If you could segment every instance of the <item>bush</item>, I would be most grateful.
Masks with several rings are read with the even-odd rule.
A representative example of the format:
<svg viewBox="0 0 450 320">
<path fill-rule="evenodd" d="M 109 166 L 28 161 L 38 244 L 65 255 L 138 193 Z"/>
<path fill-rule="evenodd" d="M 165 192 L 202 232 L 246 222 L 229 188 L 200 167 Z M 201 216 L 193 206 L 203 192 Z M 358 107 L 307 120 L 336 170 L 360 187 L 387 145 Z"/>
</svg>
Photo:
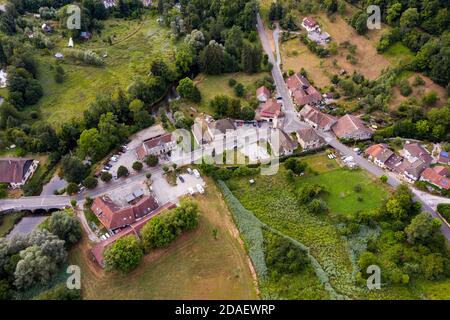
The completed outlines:
<svg viewBox="0 0 450 320">
<path fill-rule="evenodd" d="M 92 189 L 96 188 L 98 184 L 98 180 L 95 178 L 91 176 L 83 180 L 82 184 L 88 189 Z"/>
<path fill-rule="evenodd" d="M 131 235 L 121 238 L 116 241 L 105 250 L 104 255 L 105 262 L 107 271 L 115 270 L 119 271 L 123 273 L 127 273 L 136 267 L 140 262 L 143 257 L 143 252 L 141 244 L 139 240 L 133 235 Z"/>
<path fill-rule="evenodd" d="M 380 177 L 380 181 L 384 183 L 387 183 L 388 179 L 389 178 L 385 175 L 383 175 Z"/>
<path fill-rule="evenodd" d="M 68 289 L 64 282 L 64 284 L 60 284 L 53 288 L 43 292 L 34 299 L 39 300 L 80 300 L 82 299 L 81 294 L 81 290 L 75 289 Z"/>
<path fill-rule="evenodd" d="M 450 221 L 450 204 L 444 204 L 440 203 L 442 204 L 438 204 L 437 209 L 438 213 L 442 215 L 449 223 Z"/>
<path fill-rule="evenodd" d="M 412 89 L 407 80 L 405 80 L 400 83 L 400 91 L 401 95 L 406 97 L 410 95 L 412 93 Z"/>
<path fill-rule="evenodd" d="M 145 249 L 148 251 L 154 248 L 166 247 L 179 236 L 182 232 L 196 228 L 198 224 L 198 207 L 196 203 L 191 201 L 182 201 L 178 207 L 168 213 L 156 217 L 150 220 L 143 228 L 141 232 L 142 241 Z"/>
<path fill-rule="evenodd" d="M 244 86 L 240 83 L 238 83 L 234 88 L 234 92 L 237 97 L 243 97 L 244 93 Z"/>
<path fill-rule="evenodd" d="M 129 175 L 129 173 L 128 169 L 124 166 L 120 166 L 117 171 L 117 177 L 125 177 Z"/>
<path fill-rule="evenodd" d="M 132 166 L 133 170 L 137 171 L 141 171 L 143 167 L 143 164 L 141 162 L 137 161 L 135 162 L 134 162 Z"/>
<path fill-rule="evenodd" d="M 149 155 L 145 160 L 146 164 L 150 167 L 154 167 L 158 164 L 159 160 L 159 158 L 155 155 Z"/>
<path fill-rule="evenodd" d="M 108 182 L 112 179 L 112 175 L 108 172 L 102 172 L 100 177 L 103 182 Z"/>
<path fill-rule="evenodd" d="M 75 183 L 69 183 L 66 188 L 66 190 L 67 194 L 72 195 L 78 193 L 80 190 L 77 184 Z"/>
<path fill-rule="evenodd" d="M 292 274 L 300 273 L 310 263 L 306 252 L 280 236 L 270 233 L 266 233 L 265 242 L 266 264 L 272 271 L 276 271 L 276 273 L 287 274 L 285 273 Z"/>
<path fill-rule="evenodd" d="M 72 49 L 67 49 L 63 50 L 64 55 L 83 62 L 90 65 L 100 66 L 104 66 L 104 62 L 95 52 L 88 50 L 82 50 L 76 49 L 70 48 Z"/>
<path fill-rule="evenodd" d="M 235 86 L 237 82 L 234 78 L 230 78 L 228 81 L 228 84 L 230 87 L 234 87 Z"/>
</svg>

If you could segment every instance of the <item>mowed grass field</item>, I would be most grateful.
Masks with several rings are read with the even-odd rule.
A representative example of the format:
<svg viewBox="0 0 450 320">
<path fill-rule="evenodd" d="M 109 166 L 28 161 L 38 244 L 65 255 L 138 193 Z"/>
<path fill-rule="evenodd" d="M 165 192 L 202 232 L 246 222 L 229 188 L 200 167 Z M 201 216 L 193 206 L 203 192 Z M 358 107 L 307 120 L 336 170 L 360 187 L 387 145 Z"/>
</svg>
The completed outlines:
<svg viewBox="0 0 450 320">
<path fill-rule="evenodd" d="M 220 75 L 213 75 L 199 74 L 194 80 L 194 81 L 201 93 L 202 100 L 198 106 L 199 111 L 213 114 L 213 110 L 210 109 L 209 103 L 216 95 L 226 95 L 232 98 L 238 98 L 234 93 L 234 88 L 228 85 L 229 79 L 234 79 L 245 87 L 245 95 L 255 94 L 256 88 L 255 82 L 266 77 L 266 76 L 270 76 L 268 72 L 264 72 L 253 74 L 248 74 L 241 72 L 236 73 L 232 73 Z M 240 98 L 244 102 L 244 98 Z"/>
<path fill-rule="evenodd" d="M 338 215 L 352 215 L 359 211 L 374 209 L 378 208 L 382 202 L 388 196 L 388 189 L 377 180 L 364 171 L 360 170 L 348 170 L 339 168 L 328 172 L 325 172 L 315 176 L 301 177 L 297 183 L 297 187 L 302 187 L 307 184 L 320 184 L 326 187 L 327 193 L 323 198 L 327 203 L 331 212 Z M 355 188 L 358 184 L 361 188 L 361 192 L 355 192 Z"/>
<path fill-rule="evenodd" d="M 126 275 L 107 273 L 97 267 L 89 258 L 86 239 L 70 252 L 70 263 L 78 265 L 82 268 L 82 290 L 84 299 L 258 299 L 257 293 L 246 253 L 238 238 L 238 233 L 220 193 L 212 181 L 208 181 L 205 195 L 197 198 L 201 212 L 200 223 L 198 229 L 183 235 L 167 248 L 155 251 L 145 256 L 138 268 Z M 213 229 L 218 229 L 218 237 L 214 240 Z"/>
<path fill-rule="evenodd" d="M 43 55 L 39 57 L 39 78 L 44 90 L 44 96 L 35 107 L 41 110 L 42 118 L 57 126 L 73 117 L 81 117 L 83 112 L 98 94 L 108 94 L 119 88 L 126 90 L 132 82 L 135 75 L 145 75 L 149 73 L 150 64 L 153 59 L 160 58 L 170 61 L 173 57 L 176 44 L 170 39 L 170 30 L 158 25 L 155 15 L 145 15 L 143 21 L 137 20 L 126 20 L 112 18 L 104 21 L 105 27 L 101 35 L 94 34 L 91 40 L 74 44 L 75 49 L 90 49 L 102 56 L 106 54 L 105 66 L 101 67 L 90 66 L 67 58 L 62 59 L 61 64 L 65 71 L 66 77 L 65 81 L 59 85 L 54 79 L 56 60 L 53 55 L 67 47 L 68 39 L 55 34 L 50 38 L 57 43 L 56 48 L 52 50 L 50 55 Z M 108 37 L 113 38 L 111 47 L 107 42 Z"/>
</svg>

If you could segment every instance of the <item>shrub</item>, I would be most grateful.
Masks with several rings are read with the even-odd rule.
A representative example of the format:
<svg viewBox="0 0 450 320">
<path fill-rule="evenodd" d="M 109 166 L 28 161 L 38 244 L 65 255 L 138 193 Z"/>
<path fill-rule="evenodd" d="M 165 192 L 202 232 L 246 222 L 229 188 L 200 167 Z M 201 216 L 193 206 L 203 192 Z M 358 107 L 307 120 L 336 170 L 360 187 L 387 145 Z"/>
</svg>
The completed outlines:
<svg viewBox="0 0 450 320">
<path fill-rule="evenodd" d="M 95 52 L 88 50 L 82 50 L 76 49 L 70 48 L 72 49 L 67 49 L 63 50 L 64 55 L 83 62 L 90 65 L 100 66 L 104 66 L 104 62 Z"/>
<path fill-rule="evenodd" d="M 140 262 L 143 256 L 143 252 L 141 244 L 139 240 L 133 235 L 131 235 L 121 238 L 116 241 L 105 250 L 104 257 L 107 271 L 115 270 L 119 271 L 123 273 L 127 273 L 136 267 Z"/>
<path fill-rule="evenodd" d="M 112 175 L 108 172 L 102 172 L 100 177 L 103 182 L 108 182 L 112 179 Z"/>
<path fill-rule="evenodd" d="M 237 97 L 243 97 L 244 93 L 244 86 L 240 83 L 238 83 L 234 88 L 234 92 Z"/>
<path fill-rule="evenodd" d="M 80 190 L 77 184 L 75 183 L 69 183 L 66 188 L 66 190 L 67 194 L 72 195 L 78 193 Z"/>
<path fill-rule="evenodd" d="M 141 171 L 143 167 L 143 164 L 141 162 L 137 161 L 135 162 L 134 162 L 132 166 L 133 170 L 137 171 Z"/>
<path fill-rule="evenodd" d="M 407 80 L 405 80 L 400 83 L 400 91 L 401 95 L 406 97 L 410 95 L 412 93 L 412 89 Z"/>
<path fill-rule="evenodd" d="M 91 176 L 83 180 L 82 184 L 88 189 L 92 189 L 96 188 L 98 184 L 98 180 L 95 178 Z"/>
<path fill-rule="evenodd" d="M 235 86 L 237 82 L 234 78 L 230 78 L 228 81 L 228 84 L 230 87 L 234 87 Z"/>
<path fill-rule="evenodd" d="M 129 175 L 129 173 L 128 169 L 124 166 L 120 166 L 117 171 L 117 177 L 124 177 Z"/>
<path fill-rule="evenodd" d="M 450 204 L 446 204 L 440 203 L 442 204 L 438 204 L 437 209 L 438 212 L 449 222 L 450 222 Z"/>
<path fill-rule="evenodd" d="M 198 224 L 198 206 L 195 202 L 189 201 L 182 201 L 178 207 L 166 214 L 158 216 L 150 220 L 143 228 L 141 232 L 142 241 L 145 249 L 148 251 L 154 248 L 159 248 L 168 246 L 173 241 L 183 232 L 196 228 Z"/>
<path fill-rule="evenodd" d="M 153 155 L 149 155 L 145 160 L 146 164 L 150 167 L 154 167 L 158 164 L 159 160 L 159 158 L 157 156 Z"/>
<path fill-rule="evenodd" d="M 380 177 L 380 181 L 384 183 L 387 183 L 388 179 L 389 178 L 385 175 L 383 175 Z"/>
</svg>

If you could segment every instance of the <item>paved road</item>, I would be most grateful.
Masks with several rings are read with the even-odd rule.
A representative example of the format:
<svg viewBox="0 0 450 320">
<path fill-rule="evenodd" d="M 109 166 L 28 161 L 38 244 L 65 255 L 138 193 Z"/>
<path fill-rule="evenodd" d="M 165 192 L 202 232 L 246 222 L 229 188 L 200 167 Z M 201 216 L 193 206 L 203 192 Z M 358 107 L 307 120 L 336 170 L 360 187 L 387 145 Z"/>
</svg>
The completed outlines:
<svg viewBox="0 0 450 320">
<path fill-rule="evenodd" d="M 296 130 L 300 127 L 307 125 L 299 120 L 281 72 L 280 67 L 281 61 L 278 42 L 278 36 L 280 31 L 278 25 L 274 32 L 275 45 L 277 52 L 277 61 L 275 61 L 271 48 L 269 44 L 267 35 L 260 17 L 258 14 L 257 21 L 257 28 L 260 39 L 264 49 L 268 55 L 270 60 L 274 65 L 272 73 L 278 92 L 282 96 L 287 120 L 284 128 L 286 132 L 291 132 Z M 358 155 L 350 148 L 339 142 L 334 135 L 316 130 L 316 132 L 326 140 L 328 144 L 346 156 L 352 156 L 360 167 L 378 177 L 384 175 L 388 176 L 388 184 L 395 188 L 402 183 L 394 174 L 385 172 L 382 169 Z M 432 199 L 424 193 L 411 187 L 412 192 L 415 196 L 415 201 L 420 201 L 422 205 L 423 210 L 428 212 L 434 217 L 440 219 L 442 223 L 441 231 L 449 242 L 450 240 L 450 226 L 430 205 L 431 203 L 435 204 L 438 199 Z"/>
<path fill-rule="evenodd" d="M 257 30 L 264 50 L 268 56 L 269 62 L 273 64 L 272 73 L 271 71 L 277 90 L 278 94 L 282 97 L 283 105 L 283 110 L 285 114 L 284 131 L 289 133 L 294 132 L 300 129 L 305 127 L 305 124 L 299 121 L 296 110 L 291 98 L 288 90 L 286 87 L 285 83 L 279 64 L 280 61 L 276 61 L 273 53 L 266 33 L 262 21 L 258 13 L 257 18 Z M 281 58 L 279 54 L 278 39 L 278 31 L 274 36 L 275 44 L 277 51 L 278 60 Z"/>
</svg>

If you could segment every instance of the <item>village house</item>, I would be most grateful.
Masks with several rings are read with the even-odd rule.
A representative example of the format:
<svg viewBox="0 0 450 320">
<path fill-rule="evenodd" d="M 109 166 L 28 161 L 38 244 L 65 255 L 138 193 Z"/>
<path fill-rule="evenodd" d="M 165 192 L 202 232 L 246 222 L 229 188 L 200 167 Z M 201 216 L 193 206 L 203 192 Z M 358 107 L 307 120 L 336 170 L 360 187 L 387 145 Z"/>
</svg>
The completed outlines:
<svg viewBox="0 0 450 320">
<path fill-rule="evenodd" d="M 419 179 L 422 173 L 428 166 L 426 163 L 420 160 L 419 159 L 413 162 L 410 161 L 406 159 L 405 158 L 398 168 L 398 171 L 403 178 L 410 183 L 413 183 Z"/>
<path fill-rule="evenodd" d="M 335 135 L 340 139 L 365 140 L 370 139 L 373 135 L 372 131 L 365 126 L 362 120 L 355 116 L 348 114 L 338 119 L 336 123 L 331 127 Z"/>
<path fill-rule="evenodd" d="M 152 195 L 146 195 L 138 198 L 136 201 L 123 205 L 113 201 L 109 196 L 105 195 L 96 198 L 91 206 L 92 212 L 97 216 L 99 220 L 106 229 L 113 232 L 131 224 L 155 210 L 160 206 L 157 201 Z"/>
<path fill-rule="evenodd" d="M 378 166 L 382 168 L 386 168 L 386 164 L 390 157 L 391 158 L 394 154 L 394 152 L 388 148 L 389 147 L 385 144 L 376 144 L 367 148 L 364 152 L 368 159 Z"/>
<path fill-rule="evenodd" d="M 301 119 L 310 125 L 315 129 L 318 129 L 324 131 L 329 131 L 336 122 L 337 121 L 335 117 L 321 112 L 315 107 L 308 105 L 306 105 L 300 110 L 299 115 Z"/>
<path fill-rule="evenodd" d="M 441 151 L 439 155 L 438 162 L 441 163 L 450 165 L 450 159 L 449 152 L 443 151 Z"/>
<path fill-rule="evenodd" d="M 145 159 L 149 155 L 160 155 L 169 153 L 174 150 L 177 144 L 175 140 L 172 140 L 172 133 L 168 133 L 157 136 L 144 141 L 137 149 L 136 152 L 137 157 L 141 160 Z"/>
<path fill-rule="evenodd" d="M 320 92 L 316 88 L 312 86 L 306 78 L 299 73 L 296 73 L 287 79 L 286 82 L 289 92 L 293 99 L 293 101 L 298 107 L 303 106 L 307 104 L 313 105 L 317 104 L 321 102 L 323 98 Z"/>
<path fill-rule="evenodd" d="M 308 31 L 309 32 L 315 31 L 319 31 L 320 33 L 320 28 L 318 24 L 313 18 L 309 17 L 305 17 L 302 21 L 302 27 Z"/>
<path fill-rule="evenodd" d="M 281 111 L 281 103 L 280 103 L 276 100 L 272 98 L 270 98 L 256 110 L 255 115 L 255 120 L 260 121 L 266 121 L 273 124 L 274 128 L 278 126 L 278 119 L 283 116 L 283 115 Z"/>
<path fill-rule="evenodd" d="M 34 173 L 38 167 L 39 161 L 27 158 L 0 158 L 0 183 L 5 183 L 9 184 L 9 187 L 14 189 L 22 187 L 26 182 Z"/>
<path fill-rule="evenodd" d="M 268 141 L 274 155 L 278 157 L 282 156 L 291 155 L 298 146 L 297 141 L 293 140 L 287 133 L 280 129 L 272 130 L 270 137 L 269 141 Z"/>
<path fill-rule="evenodd" d="M 403 149 L 403 155 L 409 162 L 413 163 L 419 160 L 425 163 L 427 167 L 430 165 L 433 159 L 426 149 L 422 147 L 419 143 L 406 143 Z"/>
<path fill-rule="evenodd" d="M 447 176 L 450 174 L 450 170 L 447 168 L 443 166 L 437 166 L 430 168 L 426 168 L 422 173 L 420 179 L 421 181 L 425 181 L 439 188 L 439 189 L 443 189 L 448 190 L 450 187 L 450 180 Z"/>
<path fill-rule="evenodd" d="M 271 93 L 269 89 L 264 86 L 262 86 L 258 88 L 256 92 L 256 96 L 259 102 L 265 102 L 271 97 Z"/>
<path fill-rule="evenodd" d="M 208 123 L 207 125 L 208 133 L 210 136 L 212 140 L 223 140 L 228 134 L 228 137 L 237 135 L 236 134 L 236 127 L 234 123 L 231 119 L 221 119 Z"/>
<path fill-rule="evenodd" d="M 313 128 L 302 128 L 296 132 L 297 138 L 297 139 L 303 150 L 310 150 L 320 148 L 326 144 L 325 140 L 316 133 Z"/>
</svg>

